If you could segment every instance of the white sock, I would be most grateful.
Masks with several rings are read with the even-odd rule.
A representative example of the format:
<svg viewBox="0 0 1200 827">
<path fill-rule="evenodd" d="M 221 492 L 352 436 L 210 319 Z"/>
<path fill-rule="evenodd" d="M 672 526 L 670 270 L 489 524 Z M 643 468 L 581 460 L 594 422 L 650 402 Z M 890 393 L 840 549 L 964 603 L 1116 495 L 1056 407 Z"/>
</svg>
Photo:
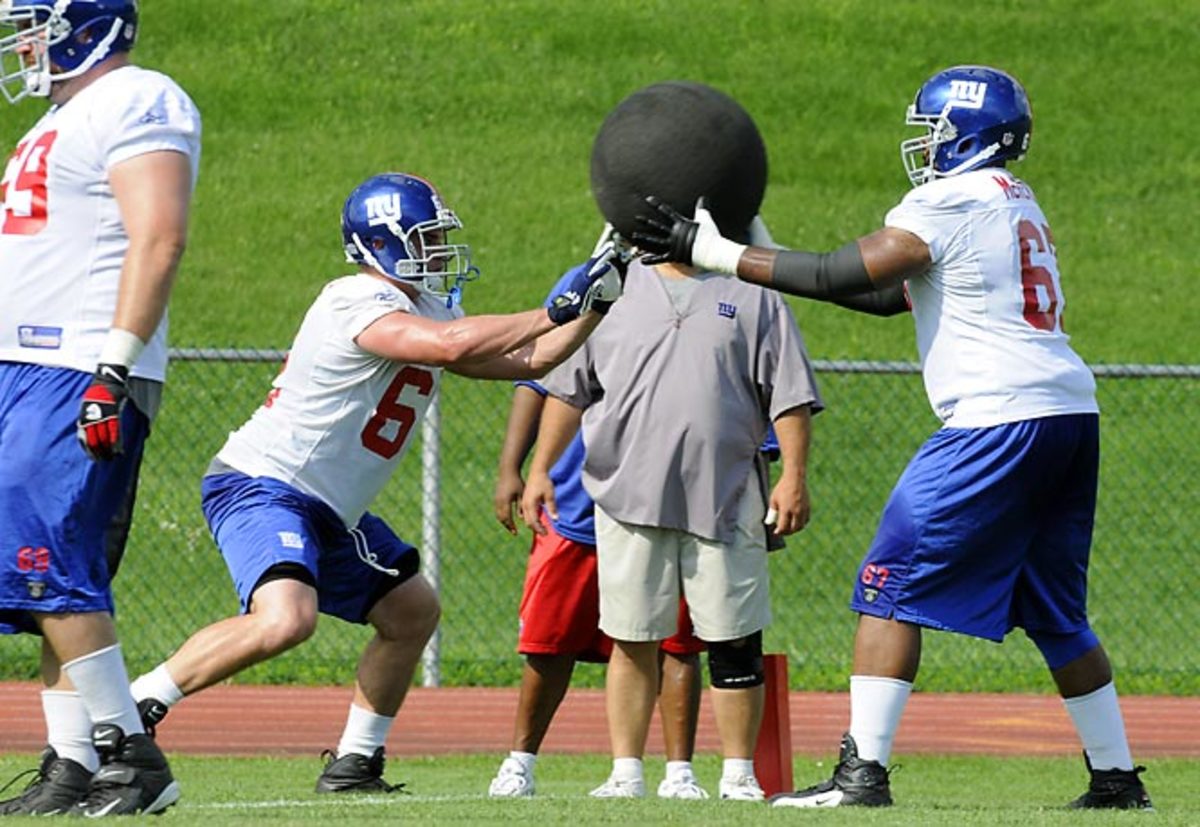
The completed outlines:
<svg viewBox="0 0 1200 827">
<path fill-rule="evenodd" d="M 130 688 L 135 701 L 141 701 L 148 698 L 158 700 L 169 708 L 181 701 L 184 696 L 167 669 L 164 662 L 150 672 L 142 675 L 133 682 Z"/>
<path fill-rule="evenodd" d="M 99 758 L 93 746 L 91 738 L 92 722 L 78 692 L 72 691 L 44 690 L 41 694 L 49 744 L 56 752 L 58 757 L 72 760 L 94 773 L 99 769 Z"/>
<path fill-rule="evenodd" d="M 129 687 L 129 680 L 119 643 L 90 653 L 62 665 L 62 669 L 77 689 L 93 725 L 104 724 L 117 725 L 126 735 L 143 734 L 144 729 Z"/>
<path fill-rule="evenodd" d="M 614 758 L 613 763 L 612 778 L 617 780 L 634 781 L 639 781 L 644 780 L 644 776 L 643 763 L 642 759 L 633 757 L 626 757 L 622 758 Z"/>
<path fill-rule="evenodd" d="M 895 734 L 908 699 L 912 690 L 912 683 L 892 678 L 869 676 L 850 676 L 851 718 L 849 733 L 856 743 L 859 759 L 875 761 L 886 767 L 890 758 Z"/>
<path fill-rule="evenodd" d="M 1110 681 L 1104 686 L 1086 695 L 1062 699 L 1072 719 L 1093 768 L 1099 770 L 1132 770 L 1133 762 L 1114 684 Z"/>
<path fill-rule="evenodd" d="M 519 763 L 526 774 L 532 775 L 537 758 L 537 754 L 527 752 L 512 750 L 509 754 L 508 758 Z"/>
<path fill-rule="evenodd" d="M 751 777 L 755 777 L 753 759 L 725 758 L 723 762 L 722 778 L 731 779 L 747 776 Z"/>
<path fill-rule="evenodd" d="M 383 716 L 351 703 L 347 722 L 337 750 L 338 758 L 350 753 L 357 753 L 368 757 L 372 756 L 375 750 L 383 746 L 395 717 Z"/>
<path fill-rule="evenodd" d="M 694 771 L 691 761 L 681 760 L 668 760 L 666 763 L 666 776 L 668 779 L 681 778 L 685 778 L 689 779 L 694 778 Z"/>
</svg>

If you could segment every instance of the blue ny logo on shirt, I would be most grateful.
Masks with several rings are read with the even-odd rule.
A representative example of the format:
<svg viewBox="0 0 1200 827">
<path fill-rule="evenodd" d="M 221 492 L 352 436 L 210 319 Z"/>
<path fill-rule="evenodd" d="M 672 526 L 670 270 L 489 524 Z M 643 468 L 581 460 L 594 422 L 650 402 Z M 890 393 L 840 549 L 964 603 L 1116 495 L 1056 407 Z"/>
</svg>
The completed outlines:
<svg viewBox="0 0 1200 827">
<path fill-rule="evenodd" d="M 731 319 L 735 317 L 737 309 L 735 304 L 725 302 L 717 302 L 717 311 L 719 316 Z"/>
</svg>

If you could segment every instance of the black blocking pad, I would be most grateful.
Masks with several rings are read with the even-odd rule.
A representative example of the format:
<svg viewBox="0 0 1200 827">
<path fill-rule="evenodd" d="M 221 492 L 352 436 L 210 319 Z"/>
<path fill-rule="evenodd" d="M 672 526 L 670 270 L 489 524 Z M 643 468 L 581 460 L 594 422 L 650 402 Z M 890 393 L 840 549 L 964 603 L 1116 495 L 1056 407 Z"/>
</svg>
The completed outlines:
<svg viewBox="0 0 1200 827">
<path fill-rule="evenodd" d="M 601 214 L 626 238 L 636 232 L 636 214 L 645 211 L 644 196 L 655 195 L 689 217 L 698 198 L 702 196 L 723 234 L 741 240 L 761 204 L 766 186 L 767 163 L 765 146 L 751 116 L 734 99 L 704 84 L 685 81 L 671 81 L 650 85 L 625 97 L 603 121 L 593 145 L 591 160 L 591 186 Z"/>
</svg>

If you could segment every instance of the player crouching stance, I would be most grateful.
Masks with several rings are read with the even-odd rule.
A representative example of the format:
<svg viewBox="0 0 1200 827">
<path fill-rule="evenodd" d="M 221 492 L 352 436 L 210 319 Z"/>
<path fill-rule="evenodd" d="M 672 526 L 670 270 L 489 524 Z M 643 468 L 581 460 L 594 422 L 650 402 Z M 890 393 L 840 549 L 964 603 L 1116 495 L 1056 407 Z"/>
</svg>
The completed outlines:
<svg viewBox="0 0 1200 827">
<path fill-rule="evenodd" d="M 216 455 L 202 482 L 202 508 L 240 596 L 243 613 L 201 629 L 165 662 L 132 684 L 144 717 L 155 724 L 182 698 L 292 648 L 313 635 L 319 612 L 376 629 L 359 660 L 353 700 L 341 742 L 316 783 L 317 792 L 391 792 L 399 788 L 383 780 L 385 739 L 410 685 L 418 659 L 439 618 L 438 596 L 419 571 L 419 553 L 367 508 L 392 475 L 438 387 L 443 369 L 478 379 L 538 378 L 581 345 L 620 293 L 621 245 L 606 232 L 586 268 L 546 307 L 505 315 L 465 317 L 458 304 L 462 283 L 476 276 L 467 245 L 447 244 L 447 233 L 462 226 L 432 184 L 414 175 L 392 173 L 373 176 L 349 194 L 341 217 L 345 251 L 359 271 L 329 283 L 307 312 L 283 368 L 265 402 Z"/>
</svg>

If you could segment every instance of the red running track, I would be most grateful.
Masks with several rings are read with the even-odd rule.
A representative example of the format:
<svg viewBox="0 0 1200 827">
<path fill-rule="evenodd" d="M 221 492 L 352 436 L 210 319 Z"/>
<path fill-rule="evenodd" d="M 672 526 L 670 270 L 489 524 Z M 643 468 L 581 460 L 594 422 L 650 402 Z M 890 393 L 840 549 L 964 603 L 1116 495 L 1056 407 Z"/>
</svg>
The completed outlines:
<svg viewBox="0 0 1200 827">
<path fill-rule="evenodd" d="M 158 740 L 167 751 L 198 754 L 314 754 L 337 745 L 352 692 L 345 687 L 216 686 L 177 705 L 159 731 Z M 896 740 L 896 753 L 1051 755 L 1076 753 L 1080 748 L 1069 719 L 1058 697 L 1009 694 L 913 694 Z M 386 747 L 391 756 L 484 752 L 501 754 L 509 749 L 518 690 L 506 688 L 412 689 Z M 1135 759 L 1157 756 L 1200 757 L 1200 698 L 1122 697 L 1122 706 Z M 835 754 L 840 736 L 848 721 L 848 696 L 842 693 L 795 693 L 789 697 L 793 750 L 798 755 L 827 756 Z M 602 690 L 577 689 L 568 693 L 542 749 L 547 753 L 607 753 L 608 743 Z M 0 752 L 37 752 L 45 740 L 38 684 L 0 682 Z M 701 752 L 719 752 L 712 710 L 705 692 L 696 749 Z M 652 727 L 648 753 L 663 754 L 661 732 L 657 720 Z"/>
</svg>

